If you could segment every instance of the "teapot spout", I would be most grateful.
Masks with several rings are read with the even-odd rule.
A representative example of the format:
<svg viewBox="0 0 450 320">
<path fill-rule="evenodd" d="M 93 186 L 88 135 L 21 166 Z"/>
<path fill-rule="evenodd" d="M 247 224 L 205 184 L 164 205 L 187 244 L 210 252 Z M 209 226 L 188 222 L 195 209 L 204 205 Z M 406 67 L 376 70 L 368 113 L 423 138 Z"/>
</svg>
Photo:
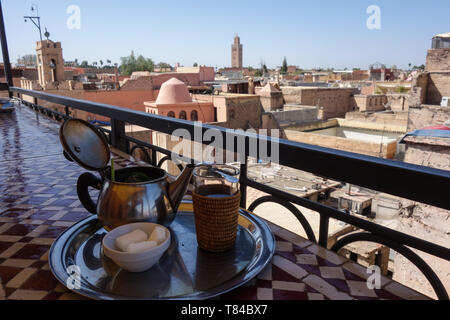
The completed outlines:
<svg viewBox="0 0 450 320">
<path fill-rule="evenodd" d="M 171 183 L 168 188 L 168 196 L 174 212 L 176 213 L 185 195 L 191 179 L 193 175 L 194 169 L 197 167 L 194 165 L 187 165 L 186 167 L 173 183 Z"/>
</svg>

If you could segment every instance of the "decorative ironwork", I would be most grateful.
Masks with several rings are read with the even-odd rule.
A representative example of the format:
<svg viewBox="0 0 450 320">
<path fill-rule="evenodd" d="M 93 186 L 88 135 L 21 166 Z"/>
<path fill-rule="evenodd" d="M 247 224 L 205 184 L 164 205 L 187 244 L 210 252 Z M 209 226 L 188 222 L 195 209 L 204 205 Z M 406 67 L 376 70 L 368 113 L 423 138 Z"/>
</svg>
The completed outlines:
<svg viewBox="0 0 450 320">
<path fill-rule="evenodd" d="M 448 300 L 449 297 L 442 283 L 436 274 L 424 260 L 410 249 L 402 245 L 384 238 L 379 237 L 369 233 L 363 232 L 348 235 L 337 241 L 335 245 L 330 249 L 336 253 L 345 246 L 351 243 L 363 241 L 368 242 L 372 242 L 384 245 L 394 250 L 404 256 L 420 270 L 427 279 L 440 300 Z"/>
<path fill-rule="evenodd" d="M 257 199 L 249 206 L 248 210 L 252 212 L 260 205 L 264 203 L 271 202 L 276 203 L 284 207 L 290 211 L 297 219 L 301 224 L 303 228 L 306 233 L 309 240 L 316 243 L 316 238 L 311 226 L 308 221 L 301 212 L 298 208 L 297 208 L 291 203 L 275 197 L 271 196 L 266 196 Z"/>
</svg>

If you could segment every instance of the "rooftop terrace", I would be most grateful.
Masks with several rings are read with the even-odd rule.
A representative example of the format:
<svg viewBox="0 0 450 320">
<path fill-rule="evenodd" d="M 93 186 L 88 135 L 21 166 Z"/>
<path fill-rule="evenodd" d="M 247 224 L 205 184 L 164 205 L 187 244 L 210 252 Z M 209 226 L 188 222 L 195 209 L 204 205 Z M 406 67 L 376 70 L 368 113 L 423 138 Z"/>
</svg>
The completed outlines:
<svg viewBox="0 0 450 320">
<path fill-rule="evenodd" d="M 58 139 L 59 123 L 49 118 L 61 120 L 69 116 L 46 109 L 37 104 L 23 101 L 12 115 L 2 115 L 0 126 L 0 192 L 0 274 L 6 287 L 5 296 L 11 298 L 36 285 L 39 292 L 24 293 L 34 295 L 57 295 L 40 289 L 57 284 L 46 263 L 46 256 L 54 238 L 70 226 L 88 216 L 78 200 L 75 187 L 78 176 L 84 171 L 64 158 Z M 339 181 L 343 181 L 448 209 L 450 204 L 444 195 L 450 184 L 449 172 L 380 159 L 282 140 L 279 142 L 280 164 Z M 449 249 L 349 215 L 343 215 L 340 211 L 316 202 L 296 196 L 252 180 L 247 177 L 247 163 L 242 163 L 241 190 L 243 197 L 241 206 L 252 211 L 262 203 L 275 202 L 289 209 L 300 222 L 308 237 L 307 243 L 315 253 L 327 246 L 330 219 L 336 219 L 355 226 L 364 231 L 341 239 L 330 250 L 337 252 L 344 246 L 353 242 L 362 241 L 376 242 L 387 246 L 408 257 L 426 275 L 440 299 L 447 299 L 448 295 L 433 270 L 409 248 L 429 253 L 449 261 L 450 257 Z M 11 89 L 16 96 L 26 95 L 64 105 L 70 108 L 86 110 L 112 118 L 112 130 L 104 130 L 108 137 L 119 165 L 126 166 L 131 164 L 128 154 L 132 153 L 131 147 L 137 143 L 148 152 L 151 164 L 156 165 L 156 152 L 170 155 L 170 150 L 165 150 L 145 142 L 125 136 L 125 122 L 170 134 L 176 127 L 194 131 L 193 123 L 105 105 L 16 88 Z M 317 240 L 310 224 L 300 212 L 292 208 L 292 203 L 319 212 L 320 220 Z M 256 190 L 267 194 L 248 205 L 247 190 Z M 45 284 L 37 285 L 35 272 L 46 279 Z M 59 286 L 58 298 L 64 294 L 71 295 Z M 431 191 L 430 186 L 440 184 L 442 189 Z M 336 258 L 342 265 L 347 260 Z M 273 226 L 273 230 L 281 231 L 279 227 Z M 247 134 L 243 134 L 247 140 L 251 137 Z M 224 134 L 224 128 L 217 128 Z M 398 179 L 384 179 L 391 176 Z M 213 126 L 205 126 L 204 131 Z M 386 279 L 385 285 L 392 280 Z M 258 135 L 258 139 L 267 139 Z"/>
<path fill-rule="evenodd" d="M 14 113 L 0 115 L 0 287 L 0 298 L 15 299 L 82 299 L 82 297 L 70 292 L 58 282 L 51 272 L 48 263 L 48 252 L 53 241 L 69 227 L 91 215 L 80 205 L 75 188 L 78 176 L 85 171 L 78 166 L 68 161 L 63 155 L 58 136 L 59 123 L 22 105 L 18 105 Z M 308 299 L 326 298 L 331 299 L 426 299 L 428 298 L 406 288 L 387 278 L 382 278 L 383 290 L 358 292 L 360 285 L 365 282 L 364 268 L 328 251 L 275 225 L 270 224 L 281 246 L 277 251 L 269 277 L 267 270 L 250 285 L 228 294 L 223 298 L 251 298 L 253 293 L 255 298 Z M 269 278 L 274 280 L 282 277 L 286 282 L 274 281 L 273 286 L 287 286 L 291 288 L 296 282 L 289 284 L 288 273 L 293 272 L 292 267 L 282 266 L 291 259 L 284 246 L 290 243 L 285 241 L 292 241 L 299 246 L 296 250 L 301 250 L 305 257 L 317 255 L 319 264 L 305 261 L 297 264 L 309 272 L 302 274 L 302 289 L 298 292 L 279 288 L 269 295 L 264 288 Z M 127 166 L 132 164 L 131 159 L 120 151 L 113 149 L 113 155 L 119 166 Z M 341 283 L 336 279 L 345 276 L 346 281 Z M 332 270 L 339 273 L 334 276 L 330 274 Z"/>
</svg>

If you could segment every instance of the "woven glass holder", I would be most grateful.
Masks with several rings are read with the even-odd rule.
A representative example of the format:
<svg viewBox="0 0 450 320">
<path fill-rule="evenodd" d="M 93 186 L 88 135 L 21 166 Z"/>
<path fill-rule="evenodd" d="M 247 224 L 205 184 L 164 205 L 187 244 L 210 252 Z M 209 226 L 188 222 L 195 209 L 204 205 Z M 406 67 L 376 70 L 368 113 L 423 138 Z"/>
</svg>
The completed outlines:
<svg viewBox="0 0 450 320">
<path fill-rule="evenodd" d="M 237 238 L 239 211 L 240 206 L 241 194 L 239 190 L 234 196 L 217 198 L 203 196 L 193 192 L 193 197 L 194 211 L 197 239 L 199 247 L 205 251 L 218 253 L 227 251 L 234 247 Z"/>
</svg>

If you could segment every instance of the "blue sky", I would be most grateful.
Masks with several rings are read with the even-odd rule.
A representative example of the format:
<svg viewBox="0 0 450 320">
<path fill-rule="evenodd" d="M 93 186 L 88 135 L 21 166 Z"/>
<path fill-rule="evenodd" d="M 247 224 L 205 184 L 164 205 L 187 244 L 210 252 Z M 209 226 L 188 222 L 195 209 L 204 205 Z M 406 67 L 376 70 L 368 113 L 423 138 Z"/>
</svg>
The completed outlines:
<svg viewBox="0 0 450 320">
<path fill-rule="evenodd" d="M 349 68 L 355 67 L 366 68 L 375 61 L 406 68 L 408 64 L 419 65 L 425 63 L 426 51 L 431 45 L 431 38 L 438 33 L 450 32 L 449 16 L 450 10 L 450 1 L 446 0 L 327 0 L 317 1 L 295 0 L 230 0 L 226 1 L 186 0 L 130 0 L 126 1 L 110 0 L 2 0 L 11 61 L 16 62 L 18 56 L 34 52 L 35 42 L 40 39 L 32 22 L 25 23 L 22 16 L 31 14 L 30 9 L 32 2 L 38 5 L 43 24 L 51 34 L 50 39 L 62 42 L 65 60 L 94 61 L 109 59 L 118 62 L 132 50 L 158 62 L 179 63 L 189 66 L 195 63 L 221 67 L 231 65 L 231 45 L 234 35 L 238 33 L 244 46 L 244 65 L 258 66 L 262 60 L 270 67 L 280 66 L 284 55 L 290 64 L 306 68 L 320 67 Z M 365 12 L 370 5 L 378 5 L 381 10 L 381 30 L 369 30 L 365 24 L 370 15 Z M 69 5 L 77 5 L 81 10 L 81 29 L 69 30 L 66 23 L 70 15 L 66 12 Z"/>
</svg>

